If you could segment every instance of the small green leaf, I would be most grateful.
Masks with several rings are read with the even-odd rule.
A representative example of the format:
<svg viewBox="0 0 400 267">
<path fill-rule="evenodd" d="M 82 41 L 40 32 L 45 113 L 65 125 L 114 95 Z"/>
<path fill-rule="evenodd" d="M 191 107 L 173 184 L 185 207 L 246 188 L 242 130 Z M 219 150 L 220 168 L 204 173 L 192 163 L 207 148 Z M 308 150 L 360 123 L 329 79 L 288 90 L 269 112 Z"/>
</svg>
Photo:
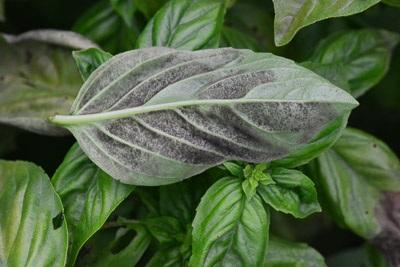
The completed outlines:
<svg viewBox="0 0 400 267">
<path fill-rule="evenodd" d="M 68 239 L 67 224 L 63 216 L 63 207 L 60 199 L 55 192 L 51 184 L 48 176 L 44 173 L 42 169 L 31 163 L 18 161 L 14 162 L 0 160 L 0 266 L 25 267 L 63 267 L 67 258 Z"/>
<path fill-rule="evenodd" d="M 261 185 L 257 188 L 259 194 L 265 202 L 277 210 L 292 215 L 297 218 L 304 218 L 315 212 L 320 212 L 321 210 L 317 197 L 317 193 L 313 181 L 299 171 L 280 168 L 274 168 L 272 171 L 272 178 L 275 182 L 275 184 L 266 185 Z"/>
<path fill-rule="evenodd" d="M 245 167 L 243 171 L 244 177 L 245 180 L 243 181 L 242 186 L 244 192 L 248 198 L 252 197 L 256 194 L 256 190 L 259 184 L 260 183 L 264 185 L 265 186 L 275 183 L 270 174 L 266 172 L 266 170 L 269 165 L 270 164 L 263 163 L 262 164 L 258 164 L 254 165 L 249 164 Z"/>
<path fill-rule="evenodd" d="M 185 230 L 179 220 L 175 218 L 171 217 L 164 216 L 162 217 L 148 218 L 143 220 L 142 222 L 148 230 L 153 236 L 155 238 L 161 243 L 183 241 L 183 234 Z"/>
<path fill-rule="evenodd" d="M 349 90 L 354 97 L 359 97 L 381 80 L 387 72 L 390 64 L 391 52 L 398 43 L 400 39 L 400 35 L 395 33 L 384 30 L 364 29 L 360 30 L 348 31 L 332 35 L 322 41 L 309 60 L 313 63 L 308 63 L 308 67 L 337 85 Z"/>
<path fill-rule="evenodd" d="M 161 267 L 159 266 L 166 267 L 186 267 L 188 263 L 187 264 L 187 259 L 185 259 L 182 255 L 181 246 L 179 245 L 171 245 L 167 246 L 164 246 L 159 249 L 152 257 L 148 263 L 147 262 L 146 267 Z"/>
<path fill-rule="evenodd" d="M 359 13 L 380 2 L 380 0 L 338 0 L 334 2 L 331 0 L 322 0 L 318 1 L 310 0 L 304 0 L 300 1 L 296 0 L 273 0 L 275 12 L 274 31 L 275 29 L 275 41 L 276 45 L 281 46 L 289 43 L 298 31 L 302 28 L 317 22 L 328 18 L 346 16 Z"/>
<path fill-rule="evenodd" d="M 96 69 L 102 64 L 112 57 L 112 54 L 109 53 L 97 48 L 90 48 L 85 50 L 75 51 L 73 52 L 73 56 L 78 67 L 80 73 L 84 81 L 85 80 L 86 80 L 95 69 Z"/>
<path fill-rule="evenodd" d="M 68 262 L 68 266 L 73 266 L 79 251 L 84 244 L 94 233 L 100 229 L 111 213 L 133 190 L 134 186 L 125 185 L 113 179 L 101 170 L 89 160 L 76 143 L 68 153 L 53 177 L 52 182 L 56 191 L 60 196 L 64 206 L 65 212 L 65 217 L 68 225 L 70 242 Z"/>
<path fill-rule="evenodd" d="M 264 208 L 261 200 L 256 194 L 252 199 L 247 199 L 242 190 L 241 185 L 242 180 L 238 178 L 232 178 L 228 177 L 220 180 L 211 186 L 202 199 L 197 209 L 197 213 L 193 222 L 193 231 L 192 256 L 190 260 L 189 266 L 195 267 L 200 266 L 214 266 L 217 264 L 223 266 L 234 266 L 236 265 L 254 267 L 263 266 L 268 241 L 269 219 L 269 214 Z"/>
<path fill-rule="evenodd" d="M 137 44 L 137 48 L 160 46 L 190 50 L 196 50 L 206 48 L 214 48 L 218 47 L 225 10 L 225 5 L 223 0 L 171 0 L 161 9 L 160 9 L 148 24 L 138 39 Z"/>
<path fill-rule="evenodd" d="M 264 267 L 327 267 L 323 257 L 314 249 L 305 244 L 301 243 L 296 243 L 280 239 L 279 238 L 271 237 L 268 246 L 268 251 L 266 254 Z"/>
<path fill-rule="evenodd" d="M 249 49 L 257 52 L 262 50 L 260 46 L 256 40 L 250 36 L 234 28 L 224 26 L 222 31 L 221 42 L 220 47 L 229 47 L 238 48 Z"/>
<path fill-rule="evenodd" d="M 240 165 L 236 163 L 232 162 L 224 162 L 223 165 L 230 173 L 231 174 L 235 177 L 244 178 L 243 167 Z"/>
<path fill-rule="evenodd" d="M 71 55 L 72 49 L 83 49 L 97 46 L 76 33 L 70 32 L 50 30 L 39 30 L 27 32 L 18 36 L 0 35 L 0 53 L 2 58 L 0 66 L 0 122 L 41 134 L 52 135 L 68 135 L 65 130 L 48 123 L 48 117 L 60 113 L 68 112 L 82 82 Z"/>
</svg>

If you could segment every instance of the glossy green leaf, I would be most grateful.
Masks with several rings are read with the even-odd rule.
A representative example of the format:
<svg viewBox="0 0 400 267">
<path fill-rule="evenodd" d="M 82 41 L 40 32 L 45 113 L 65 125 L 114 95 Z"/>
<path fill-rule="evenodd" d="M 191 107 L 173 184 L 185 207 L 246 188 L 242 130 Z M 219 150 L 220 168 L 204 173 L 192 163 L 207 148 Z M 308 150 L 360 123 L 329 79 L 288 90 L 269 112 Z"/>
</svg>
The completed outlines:
<svg viewBox="0 0 400 267">
<path fill-rule="evenodd" d="M 63 207 L 59 198 L 52 187 L 49 178 L 42 169 L 31 163 L 18 161 L 14 162 L 0 160 L 0 167 L 0 266 L 9 267 L 35 267 L 39 266 L 46 267 L 63 267 L 65 263 L 67 254 L 68 238 L 67 225 L 63 215 Z"/>
<path fill-rule="evenodd" d="M 199 204 L 193 224 L 193 231 L 192 256 L 190 260 L 189 266 L 213 266 L 217 265 L 226 266 L 247 266 L 251 267 L 264 266 L 264 260 L 268 242 L 269 220 L 269 213 L 264 209 L 261 199 L 256 195 L 250 199 L 246 197 L 241 188 L 241 179 L 228 177 L 220 180 L 210 187 Z"/>
<path fill-rule="evenodd" d="M 155 238 L 161 243 L 174 242 L 181 237 L 179 235 L 185 232 L 179 220 L 173 217 L 162 216 L 164 217 L 146 218 L 142 222 L 153 236 Z"/>
<path fill-rule="evenodd" d="M 143 255 L 149 247 L 151 240 L 151 236 L 145 228 L 144 226 L 138 225 L 129 225 L 125 228 L 119 228 L 115 231 L 111 231 L 110 229 L 103 230 L 94 236 L 94 238 L 89 241 L 88 245 L 91 249 L 79 259 L 77 266 L 94 267 L 108 267 L 112 266 L 119 267 L 128 267 L 137 266 L 138 262 L 142 259 Z"/>
<path fill-rule="evenodd" d="M 186 267 L 188 263 L 186 259 L 182 258 L 181 251 L 181 246 L 177 245 L 172 245 L 170 246 L 166 246 L 161 248 L 154 254 L 150 260 L 146 265 L 146 267 L 161 267 L 159 266 L 166 267 Z"/>
<path fill-rule="evenodd" d="M 386 216 L 391 216 L 382 212 L 386 208 L 396 210 L 395 206 L 390 205 L 386 207 L 384 206 L 388 204 L 385 200 L 386 191 L 400 191 L 400 164 L 399 160 L 386 144 L 374 137 L 361 131 L 354 129 L 346 129 L 343 135 L 335 145 L 334 147 L 323 154 L 317 159 L 313 167 L 316 179 L 321 190 L 321 196 L 334 219 L 342 225 L 347 227 L 362 237 L 370 239 L 375 238 L 380 234 L 385 234 L 387 229 L 385 229 L 388 222 Z M 392 239 L 396 239 L 396 235 L 392 235 Z"/>
<path fill-rule="evenodd" d="M 273 168 L 271 174 L 272 178 L 275 183 L 266 185 L 260 184 L 257 189 L 258 193 L 264 201 L 278 211 L 290 214 L 298 218 L 304 218 L 315 212 L 320 212 L 321 210 L 318 200 L 315 186 L 311 179 L 299 171 L 281 168 Z"/>
<path fill-rule="evenodd" d="M 80 73 L 84 81 L 85 80 L 86 80 L 95 69 L 96 69 L 102 64 L 112 57 L 112 54 L 109 53 L 97 48 L 90 48 L 85 50 L 75 51 L 73 52 L 73 56 L 78 67 Z"/>
<path fill-rule="evenodd" d="M 359 13 L 380 2 L 380 0 L 322 0 L 318 1 L 312 0 L 273 0 L 275 12 L 274 30 L 275 32 L 275 43 L 279 46 L 289 43 L 298 31 L 302 28 L 322 20 L 329 18 L 353 15 L 354 14 Z"/>
<path fill-rule="evenodd" d="M 142 48 L 147 47 L 160 46 L 190 50 L 195 50 L 207 48 L 214 48 L 218 47 L 225 9 L 224 0 L 171 0 L 161 9 L 160 9 L 148 24 L 138 39 L 137 43 L 137 47 Z"/>
<path fill-rule="evenodd" d="M 173 183 L 192 176 L 227 160 L 237 160 L 251 162 L 266 162 L 282 158 L 299 149 L 305 149 L 306 144 L 339 118 L 347 115 L 358 103 L 347 93 L 311 72 L 286 59 L 266 53 L 255 53 L 249 50 L 223 49 L 213 49 L 194 52 L 163 48 L 147 48 L 125 53 L 114 57 L 91 74 L 82 88 L 72 108 L 72 115 L 54 117 L 52 121 L 69 129 L 77 139 L 81 147 L 94 162 L 113 177 L 127 183 L 141 185 L 157 185 Z"/>
<path fill-rule="evenodd" d="M 64 206 L 66 218 L 69 230 L 69 249 L 68 266 L 73 266 L 79 251 L 86 241 L 97 231 L 101 228 L 111 213 L 133 190 L 134 186 L 125 185 L 113 179 L 101 170 L 89 160 L 76 143 L 70 150 L 52 178 L 52 182 L 56 191 L 60 196 Z"/>
<path fill-rule="evenodd" d="M 240 31 L 230 27 L 224 26 L 222 31 L 221 42 L 220 47 L 227 47 L 240 48 L 249 49 L 257 52 L 262 50 L 259 45 L 257 41 L 252 37 Z"/>
<path fill-rule="evenodd" d="M 147 19 L 151 19 L 156 12 L 168 1 L 166 0 L 134 0 L 134 3 L 138 10 L 139 10 L 145 15 Z"/>
<path fill-rule="evenodd" d="M 133 48 L 139 32 L 135 19 L 135 15 L 136 9 L 131 0 L 103 0 L 98 2 L 80 17 L 73 27 L 73 31 L 80 33 L 94 41 L 102 47 L 106 52 L 115 53 L 128 50 Z"/>
<path fill-rule="evenodd" d="M 382 30 L 364 29 L 362 30 L 350 31 L 334 34 L 321 42 L 309 60 L 308 67 L 337 85 L 350 91 L 354 97 L 359 97 L 369 89 L 374 86 L 384 77 L 388 70 L 392 51 L 398 43 L 400 39 L 399 34 Z"/>
<path fill-rule="evenodd" d="M 323 258 L 316 250 L 305 244 L 292 242 L 273 237 L 272 236 L 268 244 L 268 251 L 266 254 L 264 267 L 325 267 L 327 266 Z"/>
<path fill-rule="evenodd" d="M 330 267 L 390 267 L 383 255 L 376 249 L 370 245 L 366 244 L 358 248 L 353 249 L 349 249 L 334 255 L 328 258 L 327 261 Z"/>
<path fill-rule="evenodd" d="M 52 135 L 62 135 L 69 134 L 65 130 L 48 123 L 47 118 L 58 113 L 65 113 L 69 110 L 82 82 L 71 55 L 72 49 L 81 49 L 97 46 L 76 33 L 51 30 L 39 30 L 25 33 L 17 36 L 5 35 L 0 36 L 0 53 L 2 57 L 0 64 L 0 123 L 8 124 L 41 134 Z"/>
</svg>

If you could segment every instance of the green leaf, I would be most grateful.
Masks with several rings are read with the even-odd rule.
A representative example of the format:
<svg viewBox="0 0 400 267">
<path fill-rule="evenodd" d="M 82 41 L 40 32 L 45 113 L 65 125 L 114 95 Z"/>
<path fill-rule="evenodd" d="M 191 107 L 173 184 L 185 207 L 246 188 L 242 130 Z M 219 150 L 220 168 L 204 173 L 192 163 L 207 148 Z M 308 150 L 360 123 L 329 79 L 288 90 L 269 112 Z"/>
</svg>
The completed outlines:
<svg viewBox="0 0 400 267">
<path fill-rule="evenodd" d="M 18 161 L 14 162 L 0 160 L 0 266 L 25 267 L 35 267 L 39 266 L 48 267 L 63 267 L 65 263 L 67 254 L 68 236 L 67 225 L 63 215 L 63 207 L 59 198 L 53 189 L 49 179 L 42 169 L 31 163 Z"/>
<path fill-rule="evenodd" d="M 73 56 L 78 67 L 80 73 L 83 79 L 84 80 L 85 80 L 89 77 L 91 73 L 105 62 L 113 56 L 109 53 L 97 48 L 90 48 L 88 49 L 77 51 L 73 51 Z"/>
<path fill-rule="evenodd" d="M 383 3 L 396 7 L 400 7 L 400 1 L 398 0 L 383 0 Z"/>
<path fill-rule="evenodd" d="M 134 3 L 138 10 L 140 10 L 146 17 L 148 19 L 152 18 L 155 13 L 168 1 L 166 0 L 134 0 Z"/>
<path fill-rule="evenodd" d="M 197 50 L 207 48 L 214 48 L 218 47 L 225 10 L 224 0 L 171 0 L 161 9 L 160 9 L 148 24 L 138 39 L 137 44 L 138 48 L 161 46 L 189 50 Z"/>
<path fill-rule="evenodd" d="M 261 199 L 256 195 L 250 199 L 246 198 L 241 187 L 241 179 L 228 177 L 220 180 L 210 187 L 202 199 L 197 209 L 197 213 L 193 222 L 193 232 L 192 255 L 189 266 L 214 266 L 217 264 L 223 266 L 264 266 L 264 260 L 268 241 L 269 219 L 269 213 L 264 209 Z"/>
<path fill-rule="evenodd" d="M 316 250 L 303 243 L 296 243 L 284 240 L 277 238 L 271 237 L 268 246 L 268 251 L 266 254 L 264 267 L 326 267 L 324 259 Z"/>
<path fill-rule="evenodd" d="M 271 176 L 266 170 L 268 168 L 269 164 L 262 163 L 264 164 L 258 164 L 254 166 L 249 164 L 244 168 L 243 172 L 245 180 L 244 180 L 242 184 L 242 188 L 246 196 L 249 198 L 253 197 L 256 193 L 257 188 L 260 182 L 263 186 L 267 186 L 275 183 Z M 239 178 L 241 177 L 240 175 Z"/>
<path fill-rule="evenodd" d="M 400 162 L 394 152 L 383 142 L 372 136 L 356 129 L 347 129 L 334 147 L 320 156 L 312 166 L 312 170 L 319 185 L 326 208 L 339 224 L 350 229 L 360 236 L 373 241 L 385 254 L 393 262 L 394 266 L 400 264 L 399 259 L 400 229 L 397 223 L 397 215 L 400 209 Z"/>
<path fill-rule="evenodd" d="M 187 261 L 186 259 L 182 257 L 181 248 L 181 246 L 177 245 L 169 245 L 171 246 L 166 246 L 161 248 L 154 254 L 150 260 L 146 265 L 146 267 L 161 267 L 159 266 L 166 267 L 186 267 L 187 265 Z"/>
<path fill-rule="evenodd" d="M 390 266 L 387 262 L 383 255 L 377 250 L 370 245 L 366 244 L 358 248 L 351 249 L 341 252 L 330 257 L 327 260 L 330 267 L 388 267 Z"/>
<path fill-rule="evenodd" d="M 243 168 L 244 167 L 236 163 L 232 162 L 224 162 L 223 165 L 229 172 L 229 173 L 235 177 L 244 178 Z"/>
<path fill-rule="evenodd" d="M 80 249 L 89 238 L 97 231 L 101 228 L 111 213 L 133 190 L 134 186 L 125 185 L 113 179 L 101 170 L 89 160 L 76 143 L 67 154 L 63 162 L 57 170 L 52 179 L 52 182 L 63 203 L 65 211 L 65 216 L 69 230 L 69 241 L 70 245 L 69 249 L 68 266 L 73 266 Z"/>
<path fill-rule="evenodd" d="M 142 222 L 153 236 L 155 238 L 161 243 L 173 242 L 180 241 L 181 236 L 185 231 L 181 224 L 179 220 L 173 217 L 162 216 L 164 217 L 146 218 Z"/>
<path fill-rule="evenodd" d="M 47 118 L 56 114 L 68 112 L 77 93 L 82 83 L 71 55 L 72 49 L 80 49 L 97 46 L 76 33 L 51 30 L 39 30 L 25 33 L 17 36 L 5 35 L 0 35 L 0 53 L 2 57 L 0 67 L 0 122 L 18 127 L 41 134 L 52 135 L 66 135 L 68 132 L 47 122 Z"/>
<path fill-rule="evenodd" d="M 266 53 L 255 53 L 249 50 L 223 49 L 212 49 L 194 52 L 163 48 L 147 48 L 121 54 L 112 58 L 90 76 L 82 88 L 72 108 L 71 115 L 53 117 L 52 121 L 69 129 L 77 139 L 81 147 L 96 164 L 113 177 L 127 183 L 141 185 L 158 185 L 172 183 L 185 179 L 228 160 L 236 160 L 250 162 L 266 162 L 282 158 L 299 149 L 306 149 L 306 144 L 333 122 L 349 113 L 358 103 L 347 93 L 306 69 L 301 67 L 286 59 Z"/>
<path fill-rule="evenodd" d="M 315 212 L 320 212 L 321 210 L 318 200 L 315 186 L 311 179 L 306 176 L 300 171 L 281 168 L 273 168 L 271 174 L 272 178 L 275 182 L 274 184 L 264 185 L 261 184 L 257 189 L 259 194 L 264 201 L 278 211 L 290 214 L 297 218 L 304 218 Z"/>
<path fill-rule="evenodd" d="M 252 50 L 257 52 L 262 50 L 256 40 L 250 36 L 234 28 L 224 26 L 222 32 L 221 40 L 221 44 L 220 47 L 224 47 L 243 48 Z"/>
<path fill-rule="evenodd" d="M 330 0 L 322 0 L 318 1 L 310 0 L 273 0 L 275 12 L 274 30 L 275 32 L 275 42 L 278 47 L 289 43 L 300 29 L 319 21 L 330 18 L 337 17 L 347 16 L 362 12 L 372 6 L 380 2 L 380 0 L 338 0 L 334 2 Z"/>
<path fill-rule="evenodd" d="M 126 228 L 118 228 L 117 231 L 110 231 L 110 229 L 102 230 L 91 239 L 88 244 L 91 248 L 87 254 L 83 254 L 78 263 L 77 266 L 104 267 L 108 267 L 112 266 L 119 267 L 129 267 L 136 266 L 143 256 L 150 244 L 151 240 L 151 236 L 145 228 L 144 226 L 138 225 L 130 225 Z"/>
<path fill-rule="evenodd" d="M 104 0 L 97 3 L 81 16 L 72 28 L 73 31 L 78 32 L 96 42 L 105 50 L 111 53 L 116 53 L 128 50 L 133 48 L 137 37 L 139 33 L 139 30 L 136 24 L 135 15 L 136 10 L 135 6 L 131 4 L 132 0 Z"/>
<path fill-rule="evenodd" d="M 364 30 L 348 31 L 332 35 L 321 42 L 309 60 L 312 62 L 309 67 L 335 84 L 341 87 L 349 90 L 354 97 L 359 97 L 376 84 L 384 77 L 388 70 L 392 51 L 398 43 L 400 39 L 399 34 L 384 30 L 362 29 Z"/>
</svg>

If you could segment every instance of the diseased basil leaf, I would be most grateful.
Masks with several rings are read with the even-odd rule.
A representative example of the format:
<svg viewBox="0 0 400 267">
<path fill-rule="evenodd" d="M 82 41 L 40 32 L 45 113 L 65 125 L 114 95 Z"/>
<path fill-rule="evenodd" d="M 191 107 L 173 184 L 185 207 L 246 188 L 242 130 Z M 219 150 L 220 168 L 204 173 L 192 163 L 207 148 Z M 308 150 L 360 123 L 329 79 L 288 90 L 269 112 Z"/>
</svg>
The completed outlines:
<svg viewBox="0 0 400 267">
<path fill-rule="evenodd" d="M 256 40 L 250 36 L 237 30 L 236 29 L 225 26 L 226 27 L 223 27 L 221 39 L 221 43 L 220 47 L 224 47 L 243 48 L 252 50 L 257 52 L 262 50 Z"/>
<path fill-rule="evenodd" d="M 72 30 L 81 34 L 89 38 L 97 43 L 108 52 L 112 53 L 116 53 L 128 50 L 133 48 L 137 37 L 139 33 L 139 28 L 135 19 L 135 14 L 136 10 L 135 6 L 131 0 L 104 0 L 97 3 L 80 17 L 73 27 Z"/>
<path fill-rule="evenodd" d="M 112 57 L 112 54 L 109 53 L 97 48 L 90 48 L 85 50 L 75 51 L 73 52 L 73 56 L 78 67 L 80 73 L 84 81 L 85 80 L 86 80 L 95 69 L 96 69 L 102 64 Z"/>
<path fill-rule="evenodd" d="M 278 211 L 290 214 L 298 218 L 304 218 L 315 212 L 320 212 L 321 210 L 318 200 L 315 186 L 311 179 L 306 176 L 300 171 L 281 168 L 273 168 L 271 174 L 272 178 L 275 183 L 265 185 L 260 183 L 256 190 L 264 201 Z"/>
<path fill-rule="evenodd" d="M 362 30 L 350 31 L 334 34 L 321 42 L 309 60 L 312 62 L 305 65 L 342 88 L 348 89 L 354 97 L 359 97 L 381 80 L 387 72 L 389 67 L 392 49 L 398 44 L 400 38 L 399 34 L 382 30 L 364 29 Z"/>
<path fill-rule="evenodd" d="M 327 261 L 330 267 L 390 267 L 383 255 L 377 250 L 369 244 L 366 244 L 358 248 L 351 249 L 341 252 L 332 256 L 327 259 Z"/>
<path fill-rule="evenodd" d="M 196 215 L 193 224 L 193 231 L 192 256 L 188 266 L 213 266 L 217 265 L 224 266 L 264 266 L 264 260 L 268 242 L 269 218 L 269 214 L 264 208 L 260 198 L 257 194 L 248 200 L 241 188 L 242 179 L 228 177 L 220 180 L 211 186 L 202 199 L 197 209 Z"/>
<path fill-rule="evenodd" d="M 329 18 L 345 16 L 351 15 L 359 13 L 380 2 L 380 0 L 337 0 L 333 2 L 330 0 L 321 0 L 317 1 L 313 0 L 273 0 L 275 12 L 274 31 L 275 29 L 275 41 L 276 45 L 281 46 L 289 43 L 300 29 L 319 21 Z"/>
<path fill-rule="evenodd" d="M 94 162 L 113 177 L 127 183 L 141 185 L 157 185 L 173 183 L 192 176 L 227 160 L 238 160 L 250 162 L 265 162 L 282 158 L 299 149 L 307 149 L 305 145 L 339 118 L 346 116 L 358 103 L 348 94 L 310 71 L 295 64 L 289 60 L 266 53 L 255 53 L 249 50 L 215 49 L 193 52 L 162 48 L 147 48 L 117 55 L 93 72 L 82 88 L 72 108 L 72 116 L 55 116 L 52 121 L 69 129 L 77 139 L 81 147 Z"/>
<path fill-rule="evenodd" d="M 384 251 L 393 262 L 399 265 L 399 260 L 400 230 L 397 223 L 399 221 L 398 214 L 400 214 L 400 163 L 398 158 L 383 142 L 372 136 L 361 131 L 353 129 L 347 129 L 334 147 L 320 156 L 312 166 L 317 181 L 326 207 L 336 221 L 366 239 L 370 239 Z"/>
<path fill-rule="evenodd" d="M 18 161 L 14 162 L 0 160 L 0 266 L 25 267 L 35 267 L 39 266 L 48 267 L 63 267 L 65 263 L 67 254 L 68 238 L 67 225 L 63 215 L 63 207 L 61 201 L 53 189 L 49 179 L 42 169 L 31 163 Z"/>
<path fill-rule="evenodd" d="M 69 249 L 68 266 L 73 266 L 79 251 L 83 245 L 95 232 L 99 230 L 114 209 L 133 191 L 134 187 L 122 184 L 106 174 L 90 161 L 76 143 L 67 154 L 63 162 L 57 170 L 52 179 L 55 190 L 60 196 L 64 206 L 65 212 L 65 216 L 69 230 L 69 241 L 70 245 Z"/>
<path fill-rule="evenodd" d="M 51 30 L 36 30 L 17 36 L 6 35 L 0 36 L 0 53 L 2 57 L 0 64 L 0 123 L 8 124 L 41 134 L 52 135 L 66 135 L 68 132 L 47 122 L 47 118 L 58 113 L 64 113 L 68 111 L 82 83 L 71 55 L 71 49 L 80 49 L 97 46 L 75 33 Z"/>
<path fill-rule="evenodd" d="M 151 236 L 145 228 L 144 226 L 138 225 L 129 225 L 125 228 L 119 228 L 115 231 L 110 231 L 110 229 L 102 230 L 91 239 L 88 244 L 92 249 L 82 257 L 80 257 L 80 262 L 78 262 L 77 266 L 94 267 L 108 267 L 112 266 L 119 267 L 129 267 L 136 266 L 143 256 L 150 244 L 151 240 Z"/>
<path fill-rule="evenodd" d="M 305 244 L 301 243 L 296 243 L 280 239 L 275 237 L 271 237 L 268 244 L 268 251 L 266 254 L 264 267 L 327 267 L 323 257 L 314 249 Z"/>
<path fill-rule="evenodd" d="M 148 24 L 138 39 L 137 43 L 137 47 L 142 48 L 147 47 L 160 46 L 190 50 L 195 50 L 207 48 L 214 48 L 218 47 L 225 9 L 224 0 L 171 0 L 161 9 L 160 9 Z"/>
</svg>

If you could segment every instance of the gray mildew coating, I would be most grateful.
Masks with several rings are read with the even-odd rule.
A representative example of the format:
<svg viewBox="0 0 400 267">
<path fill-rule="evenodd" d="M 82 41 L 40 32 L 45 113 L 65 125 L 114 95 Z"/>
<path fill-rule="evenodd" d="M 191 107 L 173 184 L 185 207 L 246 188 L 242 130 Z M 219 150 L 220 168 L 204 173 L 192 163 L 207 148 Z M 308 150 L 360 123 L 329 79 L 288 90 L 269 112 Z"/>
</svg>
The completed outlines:
<svg viewBox="0 0 400 267">
<path fill-rule="evenodd" d="M 147 48 L 124 53 L 114 57 L 93 72 L 83 86 L 73 106 L 71 116 L 57 116 L 54 121 L 68 128 L 78 140 L 82 148 L 94 162 L 115 178 L 127 183 L 142 185 L 155 185 L 172 183 L 192 176 L 227 160 L 240 160 L 250 162 L 266 162 L 282 158 L 308 142 L 331 122 L 356 106 L 357 102 L 348 94 L 317 75 L 289 60 L 269 54 L 228 48 L 205 50 L 194 52 L 163 48 Z"/>
</svg>

